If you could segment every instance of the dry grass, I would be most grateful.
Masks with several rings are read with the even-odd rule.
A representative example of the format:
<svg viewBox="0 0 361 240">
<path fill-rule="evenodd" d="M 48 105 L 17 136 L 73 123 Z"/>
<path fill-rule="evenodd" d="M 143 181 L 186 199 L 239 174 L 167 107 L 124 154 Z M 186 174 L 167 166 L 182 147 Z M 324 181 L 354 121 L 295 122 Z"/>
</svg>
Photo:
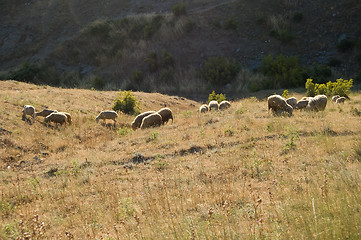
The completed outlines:
<svg viewBox="0 0 361 240">
<path fill-rule="evenodd" d="M 354 109 L 361 109 L 361 94 L 353 94 L 350 101 L 340 106 L 329 103 L 324 113 L 295 112 L 293 117 L 273 116 L 267 112 L 265 101 L 249 98 L 233 102 L 232 107 L 224 112 L 214 112 L 201 115 L 196 112 L 200 103 L 181 98 L 152 93 L 136 93 L 142 104 L 142 110 L 159 109 L 165 104 L 175 112 L 175 122 L 158 128 L 133 131 L 128 129 L 133 117 L 121 115 L 116 128 L 111 128 L 101 124 L 96 124 L 94 118 L 99 111 L 110 108 L 117 93 L 69 89 L 60 89 L 2 80 L 0 96 L 1 104 L 0 121 L 1 127 L 13 133 L 0 132 L 0 238 L 9 239 L 24 238 L 28 235 L 35 239 L 248 239 L 314 239 L 360 238 L 361 217 L 360 210 L 361 194 L 360 179 L 361 146 L 360 139 L 361 127 L 360 116 L 353 114 Z M 45 106 L 70 112 L 75 120 L 71 126 L 50 128 L 42 124 L 40 118 L 31 124 L 21 120 L 21 109 L 24 104 L 33 104 L 38 110 Z"/>
</svg>

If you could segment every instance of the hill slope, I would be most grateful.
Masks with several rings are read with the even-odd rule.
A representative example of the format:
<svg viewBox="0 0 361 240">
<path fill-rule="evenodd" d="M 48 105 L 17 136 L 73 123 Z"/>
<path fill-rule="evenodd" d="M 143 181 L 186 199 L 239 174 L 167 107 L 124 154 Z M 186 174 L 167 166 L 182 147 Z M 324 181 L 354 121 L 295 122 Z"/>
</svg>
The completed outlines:
<svg viewBox="0 0 361 240">
<path fill-rule="evenodd" d="M 175 113 L 174 123 L 151 129 L 132 131 L 128 128 L 134 116 L 121 115 L 115 128 L 101 123 L 96 124 L 94 118 L 99 111 L 110 108 L 117 92 L 51 88 L 10 81 L 0 81 L 0 106 L 0 194 L 0 237 L 6 239 L 22 237 L 61 239 L 69 238 L 148 239 L 262 238 L 279 239 L 321 238 L 326 239 L 347 237 L 356 239 L 360 237 L 361 216 L 358 210 L 361 199 L 360 175 L 361 149 L 360 137 L 361 133 L 360 113 L 361 109 L 361 95 L 357 93 L 350 94 L 351 100 L 342 105 L 328 104 L 324 113 L 297 112 L 291 117 L 268 114 L 265 100 L 251 98 L 234 101 L 227 111 L 202 114 L 197 113 L 199 103 L 183 98 L 150 93 L 134 93 L 142 101 L 142 110 L 157 109 L 167 104 Z M 32 125 L 20 119 L 23 104 L 31 104 L 40 109 L 47 106 L 72 113 L 73 124 L 69 126 L 49 127 L 43 124 L 40 116 Z M 302 95 L 289 93 L 298 98 Z"/>
</svg>

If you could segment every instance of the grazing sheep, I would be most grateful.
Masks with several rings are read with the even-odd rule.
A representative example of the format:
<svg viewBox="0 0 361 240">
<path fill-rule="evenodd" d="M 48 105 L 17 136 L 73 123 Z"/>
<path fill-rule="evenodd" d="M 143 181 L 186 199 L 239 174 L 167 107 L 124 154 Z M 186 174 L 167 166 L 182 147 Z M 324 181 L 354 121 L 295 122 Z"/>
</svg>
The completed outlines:
<svg viewBox="0 0 361 240">
<path fill-rule="evenodd" d="M 219 109 L 222 110 L 228 109 L 231 105 L 230 102 L 226 101 L 222 101 L 219 105 Z"/>
<path fill-rule="evenodd" d="M 35 117 L 39 116 L 46 117 L 52 113 L 55 112 L 57 112 L 57 110 L 44 109 L 40 112 L 36 112 L 35 115 Z"/>
<path fill-rule="evenodd" d="M 66 123 L 67 122 L 69 124 L 73 123 L 72 122 L 71 115 L 69 113 L 65 112 L 59 112 L 66 115 L 67 119 Z"/>
<path fill-rule="evenodd" d="M 199 108 L 200 113 L 204 113 L 208 111 L 208 105 L 207 104 L 203 104 L 202 106 L 201 104 L 200 110 Z"/>
<path fill-rule="evenodd" d="M 118 114 L 114 111 L 102 111 L 96 118 L 96 122 L 98 123 L 101 118 L 104 121 L 106 121 L 106 119 L 110 119 L 114 121 L 114 123 L 116 123 L 116 119 L 118 116 Z"/>
<path fill-rule="evenodd" d="M 272 109 L 273 112 L 284 111 L 288 112 L 291 116 L 292 115 L 293 109 L 291 105 L 289 105 L 283 97 L 279 95 L 272 95 L 267 98 L 268 103 L 268 110 L 271 109 Z"/>
<path fill-rule="evenodd" d="M 172 124 L 174 120 L 173 117 L 172 111 L 168 108 L 163 108 L 161 109 L 157 112 L 157 113 L 161 115 L 162 119 L 162 124 L 166 123 L 170 120 L 168 119 L 172 119 Z"/>
<path fill-rule="evenodd" d="M 217 101 L 213 100 L 214 101 L 210 101 L 208 107 L 210 112 L 211 111 L 213 110 L 211 109 L 218 110 L 219 106 Z"/>
<path fill-rule="evenodd" d="M 312 99 L 312 97 L 302 97 L 301 100 L 307 100 L 308 101 Z"/>
<path fill-rule="evenodd" d="M 334 95 L 336 96 L 333 96 L 331 100 L 332 102 L 336 102 L 337 99 L 341 97 L 338 95 Z"/>
<path fill-rule="evenodd" d="M 163 123 L 162 118 L 162 116 L 158 113 L 153 113 L 143 118 L 140 128 L 143 129 L 151 127 L 159 126 Z"/>
<path fill-rule="evenodd" d="M 309 101 L 309 102 L 306 108 L 306 110 L 315 111 L 323 111 L 325 108 L 327 104 L 327 96 L 323 95 L 318 95 L 314 97 Z"/>
<path fill-rule="evenodd" d="M 344 103 L 346 100 L 346 98 L 344 97 L 340 97 L 336 99 L 336 103 L 339 104 L 340 103 Z"/>
<path fill-rule="evenodd" d="M 291 97 L 286 100 L 286 101 L 290 106 L 294 107 L 297 103 L 297 99 L 295 97 Z"/>
<path fill-rule="evenodd" d="M 309 100 L 299 100 L 294 107 L 294 109 L 300 109 L 298 110 L 302 109 L 305 109 L 307 107 Z"/>
<path fill-rule="evenodd" d="M 23 120 L 26 116 L 27 115 L 33 116 L 32 117 L 34 120 L 35 116 L 35 108 L 33 106 L 29 105 L 25 105 L 22 111 L 23 115 L 22 114 Z"/>
<path fill-rule="evenodd" d="M 67 119 L 67 116 L 63 113 L 55 112 L 53 113 L 52 113 L 46 117 L 44 118 L 44 122 L 48 123 L 49 122 L 54 122 L 55 124 L 59 124 L 58 123 L 62 125 L 62 124 L 66 123 Z"/>
<path fill-rule="evenodd" d="M 134 130 L 135 130 L 141 126 L 143 118 L 144 118 L 150 115 L 151 114 L 155 113 L 155 111 L 148 111 L 143 113 L 142 113 L 136 116 L 132 123 L 131 123 L 133 131 Z"/>
</svg>

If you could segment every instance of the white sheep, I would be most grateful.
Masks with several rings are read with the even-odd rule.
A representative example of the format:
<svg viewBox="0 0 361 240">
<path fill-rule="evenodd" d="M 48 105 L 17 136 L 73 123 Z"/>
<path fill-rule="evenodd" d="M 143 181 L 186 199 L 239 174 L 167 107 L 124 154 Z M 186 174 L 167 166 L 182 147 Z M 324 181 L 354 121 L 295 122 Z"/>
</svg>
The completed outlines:
<svg viewBox="0 0 361 240">
<path fill-rule="evenodd" d="M 96 120 L 97 124 L 101 118 L 104 121 L 106 121 L 106 119 L 110 119 L 114 121 L 114 123 L 116 123 L 116 119 L 118 116 L 118 114 L 114 111 L 104 111 L 100 112 L 98 116 L 97 115 Z"/>
<path fill-rule="evenodd" d="M 325 108 L 327 104 L 327 96 L 323 95 L 318 95 L 314 97 L 308 102 L 308 104 L 305 110 L 316 111 L 323 111 Z"/>
<path fill-rule="evenodd" d="M 56 124 L 61 124 L 61 125 L 65 123 L 66 123 L 67 119 L 67 117 L 64 113 L 54 112 L 55 113 L 51 113 L 51 114 L 44 118 L 44 122 L 48 123 L 49 122 L 54 122 Z"/>
<path fill-rule="evenodd" d="M 332 97 L 331 100 L 332 102 L 336 102 L 337 99 L 341 97 L 338 95 L 336 95 Z"/>
<path fill-rule="evenodd" d="M 208 106 L 209 110 L 210 111 L 214 110 L 218 110 L 219 106 L 217 101 L 213 100 L 214 101 L 210 101 Z"/>
<path fill-rule="evenodd" d="M 336 99 L 336 103 L 339 104 L 340 103 L 344 103 L 347 99 L 344 97 L 340 97 Z"/>
<path fill-rule="evenodd" d="M 40 112 L 36 112 L 35 115 L 35 117 L 39 116 L 46 117 L 52 113 L 55 112 L 57 112 L 57 110 L 44 109 Z"/>
<path fill-rule="evenodd" d="M 32 117 L 34 120 L 35 116 L 35 108 L 33 106 L 29 105 L 25 105 L 22 111 L 23 115 L 22 114 L 23 120 L 26 116 L 27 115 L 33 116 Z"/>
<path fill-rule="evenodd" d="M 231 105 L 229 101 L 222 101 L 219 105 L 219 109 L 222 110 L 228 109 Z"/>
<path fill-rule="evenodd" d="M 153 113 L 143 118 L 140 128 L 143 129 L 151 127 L 159 126 L 163 123 L 162 120 L 162 116 L 158 113 Z"/>
<path fill-rule="evenodd" d="M 294 107 L 294 109 L 305 109 L 307 107 L 309 100 L 299 100 Z"/>
<path fill-rule="evenodd" d="M 291 105 L 289 105 L 283 97 L 279 95 L 272 95 L 267 98 L 268 105 L 268 110 L 272 109 L 273 112 L 284 111 L 288 112 L 291 116 L 292 115 L 293 109 Z"/>
<path fill-rule="evenodd" d="M 201 113 L 206 113 L 208 110 L 208 105 L 206 104 L 204 104 L 200 106 L 199 111 Z"/>
<path fill-rule="evenodd" d="M 136 116 L 132 123 L 131 123 L 133 131 L 134 130 L 135 130 L 141 126 L 143 118 L 144 118 L 149 115 L 155 113 L 155 111 L 146 111 L 148 112 L 144 112 Z"/>
<path fill-rule="evenodd" d="M 171 120 L 172 118 L 172 124 L 174 120 L 173 118 L 173 114 L 172 111 L 168 108 L 163 108 L 161 109 L 157 112 L 157 113 L 161 115 L 162 119 L 162 122 L 163 124 L 168 122 L 170 118 Z"/>
<path fill-rule="evenodd" d="M 286 98 L 286 102 L 291 106 L 294 107 L 297 103 L 297 99 L 295 97 L 291 97 L 287 99 Z"/>
</svg>

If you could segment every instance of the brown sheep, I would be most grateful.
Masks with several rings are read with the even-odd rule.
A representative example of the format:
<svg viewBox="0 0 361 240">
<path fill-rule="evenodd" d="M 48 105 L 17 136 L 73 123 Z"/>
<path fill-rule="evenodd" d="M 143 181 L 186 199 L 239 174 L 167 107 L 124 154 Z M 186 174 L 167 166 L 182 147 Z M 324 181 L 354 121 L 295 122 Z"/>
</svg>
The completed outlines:
<svg viewBox="0 0 361 240">
<path fill-rule="evenodd" d="M 162 117 L 159 113 L 153 113 L 143 118 L 140 128 L 143 129 L 151 127 L 159 126 L 163 124 Z"/>
<path fill-rule="evenodd" d="M 219 109 L 222 110 L 228 109 L 231 105 L 229 101 L 222 101 L 219 105 Z"/>
<path fill-rule="evenodd" d="M 48 123 L 49 122 L 54 122 L 55 124 L 59 124 L 58 123 L 62 125 L 62 124 L 66 123 L 67 119 L 67 116 L 65 114 L 56 112 L 57 113 L 52 113 L 46 117 L 44 118 L 44 122 Z"/>
<path fill-rule="evenodd" d="M 273 112 L 284 111 L 288 112 L 291 116 L 293 111 L 292 105 L 291 107 L 282 96 L 278 95 L 272 95 L 267 98 L 268 105 L 268 110 L 272 109 Z"/>
<path fill-rule="evenodd" d="M 155 113 L 155 111 L 146 111 L 148 112 L 144 112 L 136 116 L 132 123 L 131 123 L 133 131 L 134 130 L 135 130 L 141 126 L 143 118 L 146 117 L 151 114 Z"/>
<path fill-rule="evenodd" d="M 157 112 L 157 113 L 161 115 L 162 119 L 162 124 L 164 124 L 168 122 L 170 118 L 171 120 L 172 118 L 172 124 L 174 120 L 173 118 L 173 114 L 172 111 L 168 108 L 163 108 L 161 109 Z"/>
</svg>

